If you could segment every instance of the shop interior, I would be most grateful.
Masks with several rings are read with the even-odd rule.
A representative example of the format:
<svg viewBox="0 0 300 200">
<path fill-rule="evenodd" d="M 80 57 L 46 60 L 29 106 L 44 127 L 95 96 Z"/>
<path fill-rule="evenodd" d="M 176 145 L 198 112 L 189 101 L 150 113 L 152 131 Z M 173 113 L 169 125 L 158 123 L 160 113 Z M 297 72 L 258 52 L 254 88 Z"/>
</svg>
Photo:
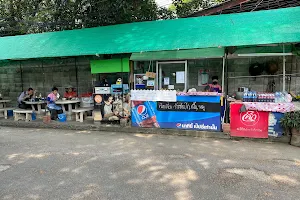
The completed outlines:
<svg viewBox="0 0 300 200">
<path fill-rule="evenodd" d="M 135 79 L 134 80 L 135 89 L 151 89 L 148 82 L 155 81 L 155 89 L 171 90 L 175 90 L 179 92 L 188 92 L 189 90 L 201 92 L 204 92 L 207 85 L 212 83 L 212 77 L 217 75 L 219 84 L 222 85 L 222 76 L 223 58 L 208 58 L 210 59 L 205 59 L 182 61 L 141 61 L 135 62 L 134 75 Z M 149 71 L 154 73 L 158 72 L 158 79 L 152 78 L 147 77 L 145 73 Z"/>
<path fill-rule="evenodd" d="M 113 122 L 119 123 L 122 118 L 128 120 L 130 116 L 129 94 L 130 90 L 129 83 L 129 59 L 119 59 L 97 60 L 91 62 L 91 67 L 93 75 L 93 81 L 94 89 L 93 93 L 94 105 L 94 121 L 109 122 L 115 123 Z"/>
</svg>

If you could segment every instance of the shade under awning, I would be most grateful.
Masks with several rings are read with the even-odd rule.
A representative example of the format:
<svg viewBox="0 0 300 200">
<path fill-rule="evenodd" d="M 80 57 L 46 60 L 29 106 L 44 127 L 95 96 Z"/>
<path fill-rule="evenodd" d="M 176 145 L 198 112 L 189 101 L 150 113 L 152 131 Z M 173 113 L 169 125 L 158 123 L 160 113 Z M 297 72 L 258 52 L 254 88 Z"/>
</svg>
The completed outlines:
<svg viewBox="0 0 300 200">
<path fill-rule="evenodd" d="M 111 73 L 124 72 L 128 72 L 130 71 L 129 62 L 129 58 L 122 58 L 124 59 L 119 59 L 101 60 L 91 60 L 90 62 L 91 68 L 91 72 L 92 74 L 103 73 Z"/>
<path fill-rule="evenodd" d="M 130 60 L 137 61 L 159 60 L 178 60 L 193 59 L 208 58 L 212 58 L 223 57 L 224 55 L 224 48 L 207 48 L 203 49 L 193 49 L 187 50 L 167 51 L 146 52 L 137 53 L 133 53 L 130 59 Z"/>
</svg>

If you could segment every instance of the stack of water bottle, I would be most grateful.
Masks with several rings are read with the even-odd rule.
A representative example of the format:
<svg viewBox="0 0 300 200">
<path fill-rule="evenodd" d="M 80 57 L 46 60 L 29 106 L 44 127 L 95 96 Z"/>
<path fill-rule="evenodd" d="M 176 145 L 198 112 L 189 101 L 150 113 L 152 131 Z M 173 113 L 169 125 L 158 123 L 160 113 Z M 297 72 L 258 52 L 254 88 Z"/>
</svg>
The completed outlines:
<svg viewBox="0 0 300 200">
<path fill-rule="evenodd" d="M 245 91 L 243 97 L 243 102 L 270 102 L 279 103 L 283 103 L 287 102 L 286 95 L 288 95 L 284 92 L 266 93 L 259 93 L 255 91 Z"/>
</svg>

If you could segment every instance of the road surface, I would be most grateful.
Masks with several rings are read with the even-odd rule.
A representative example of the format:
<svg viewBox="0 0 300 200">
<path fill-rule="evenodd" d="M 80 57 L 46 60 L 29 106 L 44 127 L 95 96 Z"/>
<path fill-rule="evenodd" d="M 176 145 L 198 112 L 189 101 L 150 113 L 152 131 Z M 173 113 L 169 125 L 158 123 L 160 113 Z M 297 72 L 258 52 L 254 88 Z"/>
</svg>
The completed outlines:
<svg viewBox="0 0 300 200">
<path fill-rule="evenodd" d="M 230 200 L 241 199 L 300 199 L 300 149 L 286 144 L 245 141 L 235 141 L 174 136 L 156 135 L 127 134 L 100 132 L 33 129 L 25 129 L 0 127 L 0 199 L 73 199 L 130 200 L 153 199 L 173 200 L 212 199 L 226 199 Z"/>
</svg>

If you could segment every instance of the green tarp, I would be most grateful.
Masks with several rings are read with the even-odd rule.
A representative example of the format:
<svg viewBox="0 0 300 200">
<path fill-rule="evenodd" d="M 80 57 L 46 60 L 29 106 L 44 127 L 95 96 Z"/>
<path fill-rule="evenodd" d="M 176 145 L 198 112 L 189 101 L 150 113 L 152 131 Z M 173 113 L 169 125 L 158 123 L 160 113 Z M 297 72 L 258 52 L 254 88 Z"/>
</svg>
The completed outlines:
<svg viewBox="0 0 300 200">
<path fill-rule="evenodd" d="M 86 55 L 107 54 L 136 53 L 154 51 L 193 49 L 214 47 L 237 46 L 278 43 L 287 43 L 300 42 L 300 7 L 288 8 L 236 14 L 231 14 L 170 20 L 153 21 L 109 26 L 76 30 L 56 32 L 9 37 L 4 37 L 0 38 L 0 60 L 7 59 L 20 59 L 50 57 L 81 56 Z"/>
<path fill-rule="evenodd" d="M 101 60 L 91 60 L 90 62 L 91 68 L 91 72 L 92 74 L 103 73 L 108 73 L 125 72 L 129 72 L 130 70 L 129 63 L 129 59 L 127 58 L 123 58 L 125 59 L 119 59 Z"/>
<path fill-rule="evenodd" d="M 210 58 L 223 57 L 224 55 L 224 48 L 208 48 L 204 49 L 194 49 L 188 50 L 168 51 L 148 52 L 137 53 L 133 53 L 131 56 L 130 60 L 137 61 L 158 60 L 178 60 L 193 59 L 206 58 Z"/>
</svg>

